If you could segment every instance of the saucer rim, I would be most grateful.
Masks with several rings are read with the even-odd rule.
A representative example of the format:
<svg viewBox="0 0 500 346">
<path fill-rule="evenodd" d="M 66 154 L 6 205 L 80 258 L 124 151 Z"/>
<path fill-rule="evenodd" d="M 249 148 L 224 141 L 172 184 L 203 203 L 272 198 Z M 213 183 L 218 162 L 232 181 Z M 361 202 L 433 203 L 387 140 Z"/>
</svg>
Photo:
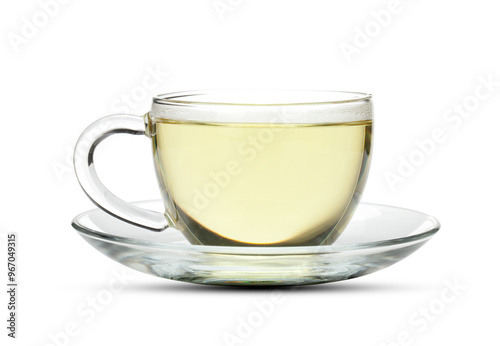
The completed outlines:
<svg viewBox="0 0 500 346">
<path fill-rule="evenodd" d="M 82 235 L 101 241 L 118 244 L 125 244 L 136 247 L 144 247 L 153 249 L 176 250 L 188 250 L 196 253 L 235 254 L 247 255 L 272 254 L 308 254 L 313 253 L 318 254 L 328 254 L 337 252 L 341 252 L 361 250 L 369 248 L 375 248 L 397 246 L 414 242 L 416 243 L 427 240 L 437 233 L 441 226 L 438 220 L 434 217 L 424 213 L 410 209 L 381 204 L 373 203 L 361 202 L 360 205 L 396 209 L 419 214 L 425 217 L 430 223 L 427 228 L 419 233 L 393 239 L 349 244 L 343 244 L 337 245 L 334 243 L 330 245 L 300 246 L 288 246 L 284 247 L 270 246 L 261 247 L 251 246 L 226 246 L 183 244 L 175 243 L 157 243 L 149 241 L 141 241 L 140 239 L 106 234 L 102 233 L 82 224 L 81 219 L 92 213 L 100 212 L 105 213 L 102 209 L 96 208 L 78 214 L 71 222 L 72 227 Z M 148 200 L 131 202 L 135 204 L 158 203 L 162 201 L 156 199 L 152 200 Z M 168 231 L 167 227 L 163 232 Z"/>
</svg>

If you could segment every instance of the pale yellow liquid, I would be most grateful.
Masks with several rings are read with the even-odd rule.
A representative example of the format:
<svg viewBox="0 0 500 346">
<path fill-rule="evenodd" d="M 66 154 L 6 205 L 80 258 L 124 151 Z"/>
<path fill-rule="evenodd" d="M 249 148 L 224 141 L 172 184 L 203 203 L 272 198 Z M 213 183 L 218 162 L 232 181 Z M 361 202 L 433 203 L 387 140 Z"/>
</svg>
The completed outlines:
<svg viewBox="0 0 500 346">
<path fill-rule="evenodd" d="M 349 123 L 300 125 L 280 124 L 222 124 L 164 121 L 156 123 L 153 136 L 153 147 L 157 171 L 168 216 L 172 225 L 184 232 L 190 242 L 211 245 L 260 245 L 277 246 L 330 244 L 339 236 L 349 220 L 359 200 L 365 181 L 369 164 L 371 137 L 371 121 Z"/>
</svg>

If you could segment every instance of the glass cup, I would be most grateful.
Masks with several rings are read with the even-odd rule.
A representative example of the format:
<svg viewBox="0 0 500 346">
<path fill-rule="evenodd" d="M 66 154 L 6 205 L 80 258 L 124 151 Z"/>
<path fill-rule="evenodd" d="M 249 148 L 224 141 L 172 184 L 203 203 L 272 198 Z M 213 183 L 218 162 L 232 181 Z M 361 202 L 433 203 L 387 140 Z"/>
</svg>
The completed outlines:
<svg viewBox="0 0 500 346">
<path fill-rule="evenodd" d="M 169 93 L 154 97 L 151 109 L 144 117 L 129 115 L 112 115 L 96 121 L 85 130 L 76 144 L 75 157 L 85 158 L 74 162 L 76 173 L 83 190 L 97 206 L 117 218 L 153 231 L 168 231 L 168 226 L 180 230 L 192 244 L 232 246 L 299 246 L 332 244 L 340 235 L 353 215 L 364 188 L 370 163 L 372 124 L 373 113 L 371 94 L 329 91 L 230 90 L 212 90 Z M 165 214 L 145 209 L 123 201 L 113 194 L 103 185 L 96 174 L 93 157 L 96 146 L 105 138 L 118 133 L 145 135 L 151 139 L 155 170 L 165 208 Z"/>
</svg>

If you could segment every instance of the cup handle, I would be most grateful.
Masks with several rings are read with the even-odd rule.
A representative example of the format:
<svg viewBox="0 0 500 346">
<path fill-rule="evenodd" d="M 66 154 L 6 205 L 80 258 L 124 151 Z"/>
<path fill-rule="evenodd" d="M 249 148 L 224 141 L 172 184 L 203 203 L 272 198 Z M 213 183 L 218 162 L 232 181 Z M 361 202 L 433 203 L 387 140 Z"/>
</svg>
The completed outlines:
<svg viewBox="0 0 500 346">
<path fill-rule="evenodd" d="M 162 231 L 168 227 L 167 220 L 163 214 L 149 210 L 140 208 L 124 201 L 113 194 L 103 185 L 97 175 L 94 164 L 94 153 L 95 149 L 101 141 L 110 136 L 116 134 L 125 133 L 135 135 L 145 135 L 146 124 L 142 117 L 130 115 L 111 115 L 100 119 L 91 124 L 82 134 L 76 143 L 74 155 L 74 165 L 77 178 L 82 188 L 90 199 L 101 209 L 115 217 L 124 221 L 155 231 Z"/>
</svg>

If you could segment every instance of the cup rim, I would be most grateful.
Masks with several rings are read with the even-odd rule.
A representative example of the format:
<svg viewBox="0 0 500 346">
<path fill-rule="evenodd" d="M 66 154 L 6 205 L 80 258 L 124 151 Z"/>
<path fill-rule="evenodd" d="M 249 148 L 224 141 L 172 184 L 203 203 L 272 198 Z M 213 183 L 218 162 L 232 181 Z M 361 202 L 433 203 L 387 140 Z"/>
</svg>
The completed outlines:
<svg viewBox="0 0 500 346">
<path fill-rule="evenodd" d="M 198 90 L 191 90 L 165 93 L 159 94 L 153 97 L 153 103 L 161 105 L 184 106 L 242 106 L 246 107 L 293 106 L 306 106 L 335 104 L 341 104 L 370 101 L 372 97 L 371 93 L 330 90 L 285 89 L 200 89 Z M 277 94 L 276 97 L 286 97 L 298 99 L 300 97 L 309 96 L 312 101 L 294 101 L 288 102 L 278 101 L 274 102 L 270 101 L 262 102 L 240 102 L 230 101 L 230 93 L 240 97 L 255 93 L 259 93 L 265 97 L 269 97 L 271 93 Z M 219 101 L 204 100 L 202 97 L 209 98 L 213 96 L 215 100 L 223 94 L 226 95 Z M 322 93 L 324 97 L 319 97 Z M 226 96 L 228 101 L 224 101 Z"/>
</svg>

